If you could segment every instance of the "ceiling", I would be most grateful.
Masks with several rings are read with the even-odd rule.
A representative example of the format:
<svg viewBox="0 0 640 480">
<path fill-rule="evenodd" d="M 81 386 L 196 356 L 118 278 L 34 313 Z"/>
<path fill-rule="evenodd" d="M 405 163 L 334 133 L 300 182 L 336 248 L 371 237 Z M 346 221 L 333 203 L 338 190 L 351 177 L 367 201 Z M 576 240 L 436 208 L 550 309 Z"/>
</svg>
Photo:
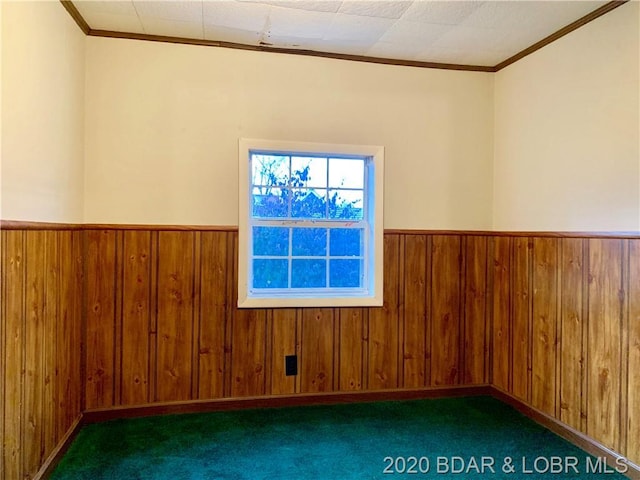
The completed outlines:
<svg viewBox="0 0 640 480">
<path fill-rule="evenodd" d="M 362 0 L 199 0 L 165 1 L 138 0 L 114 1 L 74 0 L 73 3 L 92 31 L 99 30 L 233 43 L 237 44 L 382 58 L 404 61 L 493 67 L 609 2 L 603 1 L 556 0 L 533 1 L 517 0 L 504 1 Z"/>
</svg>

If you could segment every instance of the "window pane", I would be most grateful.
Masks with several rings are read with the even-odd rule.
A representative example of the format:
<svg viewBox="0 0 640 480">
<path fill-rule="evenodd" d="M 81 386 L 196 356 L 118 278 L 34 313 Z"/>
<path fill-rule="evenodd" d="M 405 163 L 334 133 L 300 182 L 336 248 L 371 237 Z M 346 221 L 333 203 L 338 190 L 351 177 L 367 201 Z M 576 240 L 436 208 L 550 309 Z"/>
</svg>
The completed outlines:
<svg viewBox="0 0 640 480">
<path fill-rule="evenodd" d="M 362 256 L 362 243 L 361 239 L 362 233 L 362 229 L 351 228 L 353 229 L 331 229 L 330 236 L 330 256 Z"/>
<path fill-rule="evenodd" d="M 339 190 L 331 190 L 329 193 L 329 218 L 336 219 L 350 219 L 359 220 L 363 218 L 363 191 Z"/>
<path fill-rule="evenodd" d="M 252 191 L 252 216 L 262 218 L 280 218 L 288 216 L 288 190 L 284 189 L 268 187 L 254 187 Z"/>
<path fill-rule="evenodd" d="M 288 288 L 288 260 L 262 259 L 253 259 L 253 288 Z"/>
<path fill-rule="evenodd" d="M 337 159 L 331 158 L 329 161 L 329 188 L 364 188 L 364 159 Z"/>
<path fill-rule="evenodd" d="M 326 256 L 327 230 L 322 228 L 294 228 L 292 235 L 292 254 L 295 256 Z"/>
<path fill-rule="evenodd" d="M 287 256 L 289 249 L 289 228 L 275 227 L 253 227 L 253 255 L 258 256 Z"/>
<path fill-rule="evenodd" d="M 291 216 L 295 218 L 307 218 L 311 219 L 326 218 L 326 190 L 320 189 L 294 189 L 292 195 Z"/>
<path fill-rule="evenodd" d="M 292 167 L 291 166 L 292 175 L 292 186 L 297 187 L 315 187 L 326 188 L 327 184 L 327 158 L 305 157 L 291 157 Z"/>
<path fill-rule="evenodd" d="M 257 185 L 286 186 L 289 181 L 289 156 L 284 156 L 257 154 L 251 154 L 252 174 L 252 184 Z"/>
<path fill-rule="evenodd" d="M 292 275 L 291 286 L 294 288 L 320 288 L 326 286 L 326 260 L 312 260 L 294 259 L 292 262 Z"/>
<path fill-rule="evenodd" d="M 362 274 L 361 272 L 362 260 L 348 260 L 336 259 L 334 260 L 330 260 L 330 287 L 345 288 L 358 288 L 362 286 Z"/>
</svg>

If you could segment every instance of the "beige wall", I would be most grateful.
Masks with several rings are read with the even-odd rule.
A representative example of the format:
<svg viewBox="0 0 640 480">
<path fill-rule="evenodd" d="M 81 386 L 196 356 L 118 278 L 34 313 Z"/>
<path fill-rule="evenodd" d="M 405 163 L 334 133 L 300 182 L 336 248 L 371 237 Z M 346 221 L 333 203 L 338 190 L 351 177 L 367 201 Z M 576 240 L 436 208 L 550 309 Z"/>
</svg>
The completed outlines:
<svg viewBox="0 0 640 480">
<path fill-rule="evenodd" d="M 64 222 L 82 222 L 83 173 L 85 37 L 59 2 L 3 2 L 2 11 L 2 82 L 1 178 L 1 219 Z"/>
<path fill-rule="evenodd" d="M 639 59 L 639 2 L 629 2 L 496 74 L 495 87 L 495 147 L 493 213 L 495 230 L 640 230 Z"/>
<path fill-rule="evenodd" d="M 2 2 L 2 111 L 1 218 L 9 219 L 80 222 L 196 224 L 237 224 L 237 138 L 246 137 L 339 143 L 380 144 L 386 146 L 386 228 L 533 230 L 640 230 L 639 72 L 639 2 L 630 2 L 494 75 L 378 65 L 324 59 L 114 39 L 85 38 L 58 2 Z"/>
<path fill-rule="evenodd" d="M 237 144 L 240 137 L 336 143 L 385 145 L 386 149 L 385 227 L 392 228 L 486 229 L 491 226 L 493 75 L 485 73 L 459 72 L 368 64 L 318 58 L 125 40 L 88 38 L 86 108 L 85 222 L 181 224 L 237 224 Z"/>
</svg>

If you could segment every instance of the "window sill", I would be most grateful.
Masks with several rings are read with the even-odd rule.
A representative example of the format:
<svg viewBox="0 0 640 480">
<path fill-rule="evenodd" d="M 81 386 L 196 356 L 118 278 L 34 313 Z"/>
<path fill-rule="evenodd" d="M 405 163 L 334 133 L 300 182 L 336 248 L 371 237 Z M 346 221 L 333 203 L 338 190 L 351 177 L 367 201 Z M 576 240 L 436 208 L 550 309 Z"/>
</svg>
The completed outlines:
<svg viewBox="0 0 640 480">
<path fill-rule="evenodd" d="M 360 296 L 356 297 L 350 297 L 300 297 L 276 298 L 272 297 L 264 298 L 246 298 L 238 300 L 238 308 L 297 308 L 320 307 L 329 308 L 352 307 L 381 307 L 384 299 L 376 297 L 364 297 Z"/>
</svg>

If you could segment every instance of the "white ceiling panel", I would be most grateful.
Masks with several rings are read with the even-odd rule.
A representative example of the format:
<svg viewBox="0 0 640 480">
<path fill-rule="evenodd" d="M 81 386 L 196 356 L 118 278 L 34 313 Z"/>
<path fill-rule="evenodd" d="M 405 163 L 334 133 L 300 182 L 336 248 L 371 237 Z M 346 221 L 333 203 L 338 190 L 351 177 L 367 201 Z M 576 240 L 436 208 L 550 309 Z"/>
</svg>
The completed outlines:
<svg viewBox="0 0 640 480">
<path fill-rule="evenodd" d="M 430 24 L 458 25 L 486 2 L 474 1 L 415 1 L 408 9 L 403 17 L 406 20 Z"/>
<path fill-rule="evenodd" d="M 484 2 L 473 12 L 459 23 L 464 26 L 487 28 L 499 30 L 515 30 L 526 28 L 544 29 L 552 33 L 598 8 L 607 1 L 535 1 L 519 0 L 521 1 Z"/>
<path fill-rule="evenodd" d="M 145 17 L 178 21 L 202 22 L 203 10 L 203 6 L 202 2 L 175 1 L 134 1 L 134 5 L 137 12 L 140 17 Z"/>
<path fill-rule="evenodd" d="M 236 29 L 254 31 L 258 33 L 262 32 L 267 24 L 270 11 L 270 6 L 262 4 L 226 1 L 219 1 L 215 2 L 204 2 L 203 7 L 204 25 L 218 26 Z"/>
<path fill-rule="evenodd" d="M 382 0 L 375 0 L 373 1 L 364 0 L 343 2 L 337 13 L 367 17 L 375 17 L 393 19 L 399 19 L 412 3 L 411 1 L 404 1 L 398 0 L 394 1 Z"/>
<path fill-rule="evenodd" d="M 262 1 L 254 0 L 237 0 L 241 3 L 258 4 L 263 4 L 288 8 L 298 9 L 310 11 L 314 11 L 336 13 L 343 2 L 339 0 L 321 0 L 317 1 L 307 0 L 266 0 Z"/>
<path fill-rule="evenodd" d="M 334 18 L 331 24 L 325 34 L 325 38 L 330 40 L 363 41 L 375 42 L 384 35 L 387 30 L 395 23 L 395 20 L 384 18 L 370 18 L 364 19 L 363 17 L 341 14 L 337 14 Z"/>
<path fill-rule="evenodd" d="M 424 47 L 433 44 L 439 38 L 452 29 L 453 27 L 449 25 L 437 25 L 435 24 L 426 26 L 422 23 L 412 21 L 398 20 L 395 24 L 390 27 L 380 39 L 381 42 L 398 44 L 400 46 L 406 46 L 415 45 Z"/>
<path fill-rule="evenodd" d="M 193 22 L 187 22 L 175 21 L 158 18 L 142 18 L 142 21 L 145 32 L 153 31 L 157 35 L 173 37 L 185 38 L 204 39 L 203 26 L 201 23 Z"/>
<path fill-rule="evenodd" d="M 499 50 L 504 43 L 505 34 L 506 32 L 487 29 L 458 26 L 450 29 L 433 42 L 431 46 L 438 48 L 457 50 L 462 50 L 472 52 L 480 44 L 483 50 Z M 529 45 L 518 45 L 521 50 Z"/>
<path fill-rule="evenodd" d="M 497 1 L 441 0 L 145 0 L 115 1 L 74 0 L 74 4 L 91 29 L 181 37 L 235 43 L 379 57 L 394 59 L 492 67 L 606 4 L 608 0 L 501 0 Z"/>
<path fill-rule="evenodd" d="M 292 36 L 300 38 L 316 39 L 324 37 L 335 15 L 327 12 L 307 11 L 273 6 L 270 11 L 268 24 L 266 34 L 276 36 Z"/>
</svg>

